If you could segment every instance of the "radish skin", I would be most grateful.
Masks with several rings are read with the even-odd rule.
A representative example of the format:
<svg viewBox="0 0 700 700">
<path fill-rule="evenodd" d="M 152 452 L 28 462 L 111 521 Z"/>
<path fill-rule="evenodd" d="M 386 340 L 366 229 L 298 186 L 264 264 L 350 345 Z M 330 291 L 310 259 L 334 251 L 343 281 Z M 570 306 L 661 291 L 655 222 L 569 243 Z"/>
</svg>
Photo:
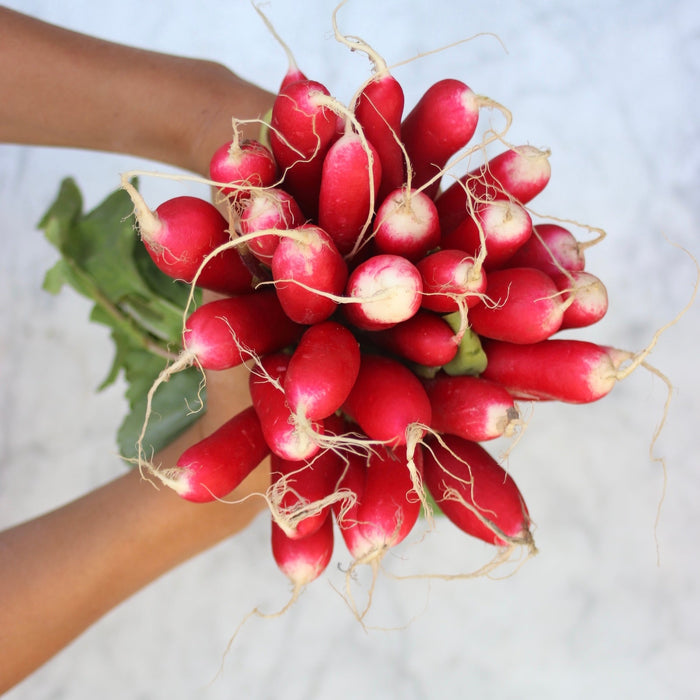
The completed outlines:
<svg viewBox="0 0 700 700">
<path fill-rule="evenodd" d="M 422 279 L 419 271 L 411 262 L 401 256 L 385 254 L 377 254 L 361 263 L 350 273 L 346 288 L 346 295 L 352 301 L 345 304 L 344 311 L 349 322 L 361 330 L 378 330 L 386 328 L 411 318 L 420 308 L 423 288 Z"/>
<path fill-rule="evenodd" d="M 382 201 L 376 213 L 373 241 L 378 253 L 400 255 L 414 262 L 422 258 L 440 243 L 440 230 L 436 207 L 431 198 L 423 192 L 418 190 L 401 188 L 393 191 Z"/>
<path fill-rule="evenodd" d="M 438 177 L 449 159 L 469 142 L 476 130 L 479 117 L 480 99 L 464 82 L 453 79 L 444 79 L 433 84 L 424 94 L 403 121 L 401 129 L 401 135 L 413 172 L 411 184 L 418 189 L 436 177 L 435 181 L 423 189 L 431 199 L 437 193 L 440 182 Z"/>
<path fill-rule="evenodd" d="M 382 175 L 380 158 L 373 145 L 355 133 L 347 131 L 331 145 L 324 158 L 318 200 L 318 222 L 321 228 L 328 232 L 342 255 L 347 256 L 357 248 L 364 231 L 368 227 L 376 206 L 376 199 Z"/>
<path fill-rule="evenodd" d="M 232 368 L 249 359 L 251 353 L 260 355 L 280 350 L 298 339 L 303 331 L 303 326 L 292 322 L 284 312 L 273 290 L 264 290 L 252 294 L 221 299 L 209 302 L 198 308 L 188 317 L 183 335 L 183 346 L 187 354 L 192 356 L 200 367 L 207 370 L 223 370 Z"/>
<path fill-rule="evenodd" d="M 214 432 L 184 451 L 177 461 L 176 468 L 169 476 L 167 483 L 183 498 L 190 501 L 200 503 L 210 502 L 224 497 L 236 488 L 251 471 L 260 464 L 269 453 L 269 448 L 264 438 L 258 417 L 253 407 L 249 406 L 225 423 Z"/>
<path fill-rule="evenodd" d="M 425 432 L 424 428 L 431 425 L 431 405 L 425 390 L 416 375 L 402 363 L 392 358 L 366 354 L 362 355 L 359 373 L 354 385 L 343 407 L 343 411 L 373 440 L 381 441 L 391 446 L 405 445 L 407 441 L 407 431 L 409 427 L 418 426 L 421 433 Z"/>
<path fill-rule="evenodd" d="M 573 272 L 553 274 L 552 278 L 557 287 L 562 293 L 562 299 L 566 304 L 572 296 L 571 303 L 564 311 L 561 329 L 580 328 L 589 326 L 601 320 L 606 314 L 608 307 L 608 297 L 606 287 L 599 278 L 585 271 L 571 271 Z"/>
<path fill-rule="evenodd" d="M 249 195 L 251 188 L 265 188 L 273 185 L 277 178 L 277 166 L 272 153 L 269 148 L 257 141 L 252 139 L 241 142 L 236 138 L 217 148 L 210 161 L 209 173 L 212 180 L 223 185 L 218 188 L 224 195 L 238 199 L 243 198 Z"/>
<path fill-rule="evenodd" d="M 511 200 L 495 200 L 476 205 L 473 216 L 468 216 L 457 226 L 441 238 L 440 244 L 442 248 L 458 249 L 483 260 L 483 266 L 487 270 L 499 267 L 506 261 L 523 245 L 528 241 L 532 233 L 532 220 L 525 207 Z"/>
<path fill-rule="evenodd" d="M 274 251 L 271 264 L 271 269 L 277 295 L 284 311 L 295 322 L 308 325 L 321 322 L 329 318 L 337 308 L 338 301 L 331 296 L 337 297 L 343 293 L 348 276 L 347 266 L 329 234 L 317 226 L 305 224 L 295 229 L 295 237 L 282 237 Z"/>
<path fill-rule="evenodd" d="M 482 446 L 477 443 L 452 435 L 445 435 L 440 441 L 431 436 L 424 451 L 424 481 L 432 496 L 447 518 L 467 534 L 494 545 L 524 544 L 533 549 L 529 515 L 523 496 L 511 477 Z"/>
<path fill-rule="evenodd" d="M 551 176 L 551 167 L 549 161 L 549 153 L 528 145 L 524 145 L 503 152 L 490 159 L 484 164 L 472 170 L 450 186 L 436 198 L 436 204 L 439 214 L 442 233 L 446 235 L 464 220 L 465 216 L 469 214 L 468 197 L 477 203 L 495 199 L 512 199 L 521 204 L 528 203 L 545 188 Z"/>
<path fill-rule="evenodd" d="M 458 311 L 463 307 L 470 308 L 476 305 L 487 289 L 487 275 L 477 264 L 474 258 L 461 250 L 453 249 L 442 249 L 426 256 L 415 264 L 421 275 L 423 292 L 421 304 L 423 308 L 442 313 Z"/>
<path fill-rule="evenodd" d="M 403 541 L 414 527 L 420 512 L 420 501 L 414 489 L 407 463 L 406 447 L 398 447 L 393 450 L 379 451 L 366 458 L 355 454 L 348 455 L 348 464 L 340 486 L 354 494 L 355 498 L 353 505 L 342 510 L 339 503 L 334 506 L 340 532 L 349 551 L 357 563 L 377 563 L 387 550 Z M 423 453 L 419 445 L 414 456 L 417 472 L 422 473 Z"/>
<path fill-rule="evenodd" d="M 534 344 L 517 344 L 494 341 L 484 341 L 483 348 L 487 357 L 487 365 L 481 377 L 500 383 L 517 399 L 534 400 L 552 400 L 570 403 L 589 403 L 600 399 L 611 391 L 617 380 L 618 363 L 623 358 L 618 357 L 608 348 L 586 341 L 575 339 L 550 339 Z"/>
<path fill-rule="evenodd" d="M 569 230 L 557 224 L 540 224 L 533 227 L 533 234 L 527 242 L 517 250 L 507 262 L 510 267 L 519 266 L 534 267 L 551 275 L 558 274 L 564 271 L 582 271 L 585 267 L 585 256 L 581 245 Z"/>
<path fill-rule="evenodd" d="M 485 295 L 489 301 L 481 301 L 469 310 L 468 318 L 471 327 L 479 336 L 516 343 L 534 343 L 548 338 L 559 330 L 563 321 L 564 307 L 559 291 L 551 278 L 542 271 L 532 268 L 504 268 L 506 269 L 489 271 Z"/>
<path fill-rule="evenodd" d="M 317 420 L 325 418 L 336 412 L 343 405 L 355 382 L 360 368 L 360 346 L 352 332 L 335 321 L 325 321 L 312 326 L 305 331 L 290 358 L 284 381 L 284 389 L 289 407 L 295 415 L 310 420 Z"/>
<path fill-rule="evenodd" d="M 431 404 L 432 416 L 431 427 L 440 433 L 452 434 L 468 440 L 479 442 L 494 439 L 508 434 L 519 414 L 512 396 L 500 384 L 474 376 L 452 376 L 440 373 L 431 379 L 424 380 L 424 385 Z"/>
</svg>

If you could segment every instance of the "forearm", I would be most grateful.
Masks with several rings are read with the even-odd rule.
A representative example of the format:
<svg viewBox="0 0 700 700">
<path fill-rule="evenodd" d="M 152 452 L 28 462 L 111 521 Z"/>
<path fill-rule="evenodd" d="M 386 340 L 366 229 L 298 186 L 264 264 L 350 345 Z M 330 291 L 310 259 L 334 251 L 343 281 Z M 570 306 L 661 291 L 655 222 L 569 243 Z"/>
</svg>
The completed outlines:
<svg viewBox="0 0 700 700">
<path fill-rule="evenodd" d="M 234 116 L 240 120 L 261 118 L 271 105 L 272 95 L 241 79 L 223 66 L 213 62 L 161 54 L 108 42 L 60 28 L 0 7 L 0 63 L 13 69 L 0 72 L 0 141 L 23 144 L 59 146 L 131 154 L 205 174 L 211 152 L 232 135 L 231 121 Z M 244 128 L 244 137 L 255 137 L 259 126 L 251 125 Z"/>
<path fill-rule="evenodd" d="M 184 501 L 167 487 L 156 488 L 141 479 L 137 471 L 132 471 L 83 497 L 41 517 L 0 533 L 0 655 L 0 694 L 27 676 L 80 634 L 104 614 L 167 571 L 246 526 L 264 506 L 263 498 L 252 496 L 240 504 L 194 504 Z M 163 465 L 173 465 L 184 446 L 202 436 L 198 425 L 158 456 Z M 262 467 L 252 474 L 240 488 L 240 494 L 264 492 L 267 483 L 266 469 Z"/>
</svg>

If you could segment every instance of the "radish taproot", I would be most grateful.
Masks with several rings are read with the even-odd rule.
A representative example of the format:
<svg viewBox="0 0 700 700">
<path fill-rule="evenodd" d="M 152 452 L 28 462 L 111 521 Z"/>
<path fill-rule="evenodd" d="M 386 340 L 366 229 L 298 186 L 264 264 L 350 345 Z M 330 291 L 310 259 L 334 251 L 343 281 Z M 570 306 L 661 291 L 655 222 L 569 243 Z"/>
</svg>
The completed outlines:
<svg viewBox="0 0 700 700">
<path fill-rule="evenodd" d="M 424 454 L 424 482 L 434 500 L 448 519 L 467 534 L 497 546 L 524 545 L 530 549 L 534 548 L 530 527 L 531 522 L 523 496 L 512 478 L 480 444 L 454 435 L 446 435 L 441 438 L 428 437 Z"/>
<path fill-rule="evenodd" d="M 251 471 L 260 464 L 270 451 L 261 429 L 260 422 L 253 407 L 249 406 L 225 423 L 212 433 L 188 448 L 178 458 L 175 470 L 158 470 L 157 476 L 183 498 L 190 501 L 199 503 L 210 502 L 224 497 L 236 488 Z"/>
</svg>

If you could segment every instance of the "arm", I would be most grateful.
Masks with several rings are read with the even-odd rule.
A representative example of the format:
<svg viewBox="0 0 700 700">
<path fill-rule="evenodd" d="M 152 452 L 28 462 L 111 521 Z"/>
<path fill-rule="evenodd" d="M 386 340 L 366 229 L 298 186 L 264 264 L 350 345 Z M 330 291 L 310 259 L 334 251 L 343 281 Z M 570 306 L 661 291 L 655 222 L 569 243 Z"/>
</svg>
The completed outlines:
<svg viewBox="0 0 700 700">
<path fill-rule="evenodd" d="M 119 152 L 152 159 L 206 175 L 210 155 L 232 135 L 231 118 L 252 119 L 262 116 L 272 104 L 272 96 L 215 63 L 163 55 L 113 44 L 61 29 L 0 7 L 0 63 L 13 68 L 0 72 L 0 141 Z M 223 539 L 242 530 L 265 505 L 258 496 L 237 505 L 188 503 L 166 488 L 155 489 L 132 471 L 64 507 L 0 533 L 0 694 L 27 676 L 112 608 L 167 571 Z M 208 407 L 205 416 L 157 457 L 162 466 L 174 465 L 182 451 L 249 404 L 246 368 L 208 374 Z M 264 492 L 268 482 L 268 469 L 262 464 L 231 497 Z M 259 128 L 253 124 L 242 136 L 255 137 Z"/>
<path fill-rule="evenodd" d="M 211 154 L 232 135 L 231 118 L 252 119 L 262 117 L 272 104 L 272 94 L 240 78 L 223 66 L 213 62 L 166 55 L 112 43 L 60 28 L 0 6 L 0 65 L 13 67 L 0 71 L 0 142 L 80 148 L 128 154 L 155 160 L 206 175 Z M 245 128 L 243 135 L 250 138 L 258 134 L 258 125 Z"/>
<path fill-rule="evenodd" d="M 243 529 L 264 505 L 262 499 L 254 496 L 239 504 L 193 504 L 183 500 L 167 487 L 157 489 L 142 481 L 137 470 L 132 470 L 102 487 L 54 511 L 0 533 L 0 657 L 0 695 L 24 678 L 64 647 L 108 611 L 158 577 L 198 553 Z M 213 414 L 209 413 L 157 457 L 164 466 L 174 465 L 182 450 L 211 429 L 207 424 Z M 232 498 L 266 490 L 267 471 L 258 469 L 232 494 Z"/>
</svg>

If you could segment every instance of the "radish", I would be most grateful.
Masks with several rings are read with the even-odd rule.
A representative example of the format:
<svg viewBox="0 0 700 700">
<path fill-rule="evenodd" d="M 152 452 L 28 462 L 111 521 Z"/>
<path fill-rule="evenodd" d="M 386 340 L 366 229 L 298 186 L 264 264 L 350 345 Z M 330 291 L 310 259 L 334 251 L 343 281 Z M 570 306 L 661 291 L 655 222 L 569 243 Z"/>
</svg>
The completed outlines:
<svg viewBox="0 0 700 700">
<path fill-rule="evenodd" d="M 326 520 L 333 503 L 347 497 L 347 492 L 337 491 L 345 465 L 342 457 L 331 450 L 324 450 L 308 461 L 292 461 L 283 459 L 273 453 L 271 457 L 271 510 L 276 523 L 289 538 L 298 539 L 306 537 L 318 530 Z"/>
<path fill-rule="evenodd" d="M 332 315 L 338 305 L 336 298 L 343 292 L 348 275 L 347 266 L 329 234 L 319 227 L 311 224 L 305 224 L 293 230 L 296 236 L 281 238 L 272 256 L 271 269 L 277 295 L 286 314 L 295 322 L 308 325 L 324 321 Z"/>
<path fill-rule="evenodd" d="M 299 206 L 290 194 L 280 188 L 272 187 L 267 189 L 252 192 L 241 205 L 241 209 L 238 221 L 238 229 L 242 235 L 265 230 L 284 230 L 298 227 L 304 223 L 304 216 Z M 270 266 L 274 252 L 280 240 L 279 236 L 270 234 L 252 238 L 248 241 L 247 245 L 249 252 L 260 261 Z"/>
<path fill-rule="evenodd" d="M 377 330 L 391 326 L 411 318 L 420 307 L 423 288 L 421 276 L 417 268 L 409 261 L 401 256 L 378 253 L 358 265 L 349 275 L 346 288 L 347 299 L 344 311 L 350 323 L 363 330 Z"/>
<path fill-rule="evenodd" d="M 183 353 L 179 362 L 189 365 L 194 362 L 205 370 L 222 370 L 234 367 L 251 358 L 251 354 L 261 355 L 280 350 L 298 339 L 304 328 L 290 320 L 283 310 L 273 290 L 263 290 L 252 294 L 215 300 L 202 305 L 188 317 L 183 335 Z"/>
<path fill-rule="evenodd" d="M 270 452 L 263 435 L 258 417 L 253 407 L 249 406 L 225 423 L 214 432 L 185 450 L 180 456 L 174 469 L 157 471 L 156 475 L 182 497 L 187 500 L 200 503 L 209 502 L 224 497 L 236 488 L 243 480 Z"/>
<path fill-rule="evenodd" d="M 407 464 L 406 447 L 398 447 L 391 450 L 381 450 L 364 457 L 354 454 L 348 455 L 348 465 L 339 486 L 354 494 L 355 500 L 348 508 L 339 502 L 333 506 L 341 534 L 350 553 L 358 564 L 368 563 L 376 566 L 388 548 L 395 546 L 405 539 L 416 523 L 420 512 L 420 501 L 413 484 Z M 419 446 L 415 453 L 416 470 L 422 472 L 423 453 Z"/>
<path fill-rule="evenodd" d="M 249 195 L 251 188 L 262 188 L 272 186 L 277 178 L 277 166 L 270 149 L 259 142 L 251 139 L 240 142 L 237 131 L 233 140 L 222 145 L 215 151 L 210 161 L 209 171 L 211 180 L 226 186 L 220 186 L 220 192 L 229 197 L 235 195 L 237 200 Z"/>
<path fill-rule="evenodd" d="M 564 302 L 568 302 L 570 297 L 572 303 L 565 309 L 561 326 L 562 329 L 587 327 L 602 319 L 608 310 L 608 297 L 606 287 L 599 278 L 585 271 L 572 271 L 564 273 L 553 274 L 552 279 L 563 295 Z"/>
<path fill-rule="evenodd" d="M 173 278 L 190 283 L 197 277 L 197 286 L 224 294 L 241 294 L 252 290 L 253 277 L 236 248 L 230 248 L 223 250 L 209 260 L 204 268 L 200 271 L 204 259 L 230 240 L 227 221 L 212 203 L 198 197 L 188 196 L 178 196 L 165 201 L 151 212 L 142 196 L 128 180 L 122 178 L 122 186 L 130 196 L 134 205 L 137 225 L 142 240 L 150 256 L 161 271 Z"/>
<path fill-rule="evenodd" d="M 424 452 L 424 477 L 425 483 L 432 496 L 447 518 L 467 534 L 494 545 L 525 545 L 533 551 L 534 546 L 530 529 L 531 522 L 523 496 L 512 478 L 480 444 L 453 435 L 446 435 L 441 438 L 429 437 Z"/>
<path fill-rule="evenodd" d="M 477 442 L 494 439 L 512 433 L 514 422 L 520 417 L 513 398 L 500 384 L 474 376 L 451 376 L 440 372 L 434 378 L 424 380 L 424 385 L 431 404 L 432 420 L 431 427 L 438 432 L 456 435 Z"/>
<path fill-rule="evenodd" d="M 337 116 L 327 105 L 328 91 L 320 82 L 306 79 L 295 81 L 285 85 L 278 94 L 274 102 L 271 117 L 269 137 L 272 151 L 283 176 L 283 187 L 295 198 L 307 217 L 315 218 L 317 214 L 319 189 L 324 157 L 331 144 L 337 137 Z"/>
<path fill-rule="evenodd" d="M 352 332 L 337 322 L 330 320 L 313 325 L 305 331 L 290 358 L 283 385 L 288 405 L 298 419 L 316 420 L 325 418 L 336 412 L 345 401 L 356 380 L 360 365 L 360 347 Z"/>
<path fill-rule="evenodd" d="M 294 420 L 283 390 L 284 377 L 289 361 L 289 356 L 282 353 L 272 353 L 258 360 L 258 368 L 251 371 L 249 378 L 249 388 L 253 405 L 260 421 L 265 439 L 272 453 L 286 460 L 297 461 L 309 459 L 319 452 L 318 436 L 323 433 L 323 424 L 318 421 L 301 426 Z"/>
<path fill-rule="evenodd" d="M 489 271 L 485 295 L 488 301 L 481 301 L 469 310 L 468 316 L 471 327 L 479 336 L 516 343 L 534 343 L 548 338 L 560 329 L 563 319 L 564 307 L 559 290 L 551 278 L 542 271 L 532 268 L 504 268 L 506 269 Z"/>
<path fill-rule="evenodd" d="M 380 159 L 376 149 L 363 137 L 347 129 L 342 136 L 330 146 L 324 158 L 318 197 L 318 225 L 328 232 L 342 255 L 353 254 L 360 246 L 364 232 L 369 228 L 376 204 L 376 199 L 382 175 Z"/>
<path fill-rule="evenodd" d="M 278 567 L 287 577 L 294 587 L 293 602 L 304 587 L 321 576 L 328 566 L 332 557 L 334 545 L 333 518 L 328 513 L 321 526 L 306 537 L 296 539 L 290 538 L 273 519 L 271 523 L 271 546 L 273 557 Z"/>
<path fill-rule="evenodd" d="M 495 341 L 484 341 L 483 347 L 487 357 L 487 365 L 481 377 L 500 383 L 517 399 L 552 400 L 570 403 L 586 403 L 595 401 L 610 393 L 617 380 L 620 360 L 626 359 L 610 349 L 590 342 L 576 339 L 551 339 L 529 345 Z"/>
<path fill-rule="evenodd" d="M 473 214 L 466 217 L 462 222 L 441 238 L 440 244 L 442 248 L 459 249 L 483 261 L 483 266 L 487 270 L 499 267 L 513 255 L 532 235 L 532 220 L 525 207 L 511 200 L 495 200 L 475 205 Z"/>
<path fill-rule="evenodd" d="M 400 143 L 401 123 L 404 106 L 404 93 L 400 84 L 388 71 L 382 61 L 382 66 L 368 83 L 362 89 L 354 106 L 354 113 L 368 141 L 373 144 L 378 154 L 381 165 L 382 175 L 378 196 L 381 202 L 390 192 L 401 187 L 405 181 L 405 157 Z"/>
<path fill-rule="evenodd" d="M 411 183 L 413 187 L 421 188 L 425 185 L 424 192 L 433 199 L 438 190 L 440 182 L 439 178 L 449 159 L 469 142 L 476 130 L 479 116 L 480 99 L 465 83 L 454 79 L 444 79 L 433 84 L 424 94 L 403 121 L 401 128 L 401 138 L 407 152 L 413 173 Z"/>
<path fill-rule="evenodd" d="M 436 198 L 442 233 L 445 235 L 462 222 L 471 209 L 467 204 L 468 196 L 479 202 L 495 199 L 512 199 L 521 204 L 526 204 L 544 189 L 551 176 L 551 167 L 549 161 L 549 152 L 527 145 L 504 151 L 477 168 L 472 170 L 454 183 Z"/>
<path fill-rule="evenodd" d="M 421 435 L 431 423 L 431 412 L 430 401 L 420 381 L 413 372 L 400 362 L 392 358 L 362 353 L 360 369 L 352 390 L 343 406 L 343 410 L 367 435 L 370 439 L 383 442 L 391 446 L 407 444 L 409 428 L 417 427 Z"/>
<path fill-rule="evenodd" d="M 533 234 L 529 240 L 515 252 L 513 256 L 507 261 L 507 266 L 524 266 L 537 268 L 551 275 L 560 273 L 564 271 L 582 271 L 585 266 L 585 259 L 583 247 L 569 230 L 557 224 L 539 224 L 533 227 Z"/>
<path fill-rule="evenodd" d="M 410 362 L 429 367 L 439 367 L 452 361 L 456 356 L 459 344 L 459 338 L 450 325 L 438 314 L 425 310 L 419 310 L 413 317 L 386 330 L 371 332 L 369 341 L 386 350 Z"/>
<path fill-rule="evenodd" d="M 421 304 L 423 308 L 443 313 L 447 313 L 475 306 L 485 292 L 487 285 L 487 276 L 473 257 L 460 250 L 452 249 L 444 249 L 429 254 L 415 264 L 421 275 L 423 292 Z"/>
<path fill-rule="evenodd" d="M 378 253 L 400 255 L 414 262 L 423 257 L 440 243 L 440 230 L 436 207 L 432 200 L 426 193 L 413 189 L 400 188 L 390 192 L 378 207 L 375 219 L 373 242 Z"/>
</svg>

